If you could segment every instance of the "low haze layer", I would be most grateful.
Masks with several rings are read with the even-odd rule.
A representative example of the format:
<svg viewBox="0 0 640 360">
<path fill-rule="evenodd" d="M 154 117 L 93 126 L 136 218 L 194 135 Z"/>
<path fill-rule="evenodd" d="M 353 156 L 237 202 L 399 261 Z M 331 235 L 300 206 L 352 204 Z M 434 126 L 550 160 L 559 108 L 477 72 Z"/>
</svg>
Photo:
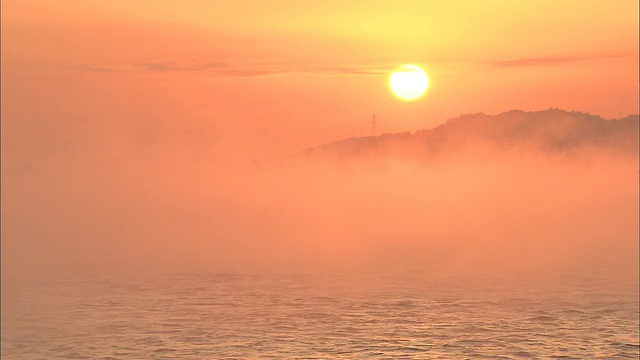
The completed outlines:
<svg viewBox="0 0 640 360">
<path fill-rule="evenodd" d="M 13 190 L 3 197 L 3 275 L 9 278 L 50 273 L 88 273 L 204 271 L 225 272 L 285 272 L 413 270 L 492 275 L 507 273 L 534 276 L 563 272 L 589 274 L 613 272 L 633 277 L 637 266 L 637 208 L 638 116 L 609 121 L 588 114 L 553 110 L 530 113 L 514 111 L 494 116 L 472 115 L 454 119 L 439 127 L 410 134 L 360 138 L 314 148 L 299 154 L 232 166 L 214 161 L 187 162 L 188 154 L 171 154 L 130 148 L 123 142 L 118 150 L 91 158 L 69 149 L 46 166 L 24 168 L 7 166 L 2 185 Z"/>
</svg>

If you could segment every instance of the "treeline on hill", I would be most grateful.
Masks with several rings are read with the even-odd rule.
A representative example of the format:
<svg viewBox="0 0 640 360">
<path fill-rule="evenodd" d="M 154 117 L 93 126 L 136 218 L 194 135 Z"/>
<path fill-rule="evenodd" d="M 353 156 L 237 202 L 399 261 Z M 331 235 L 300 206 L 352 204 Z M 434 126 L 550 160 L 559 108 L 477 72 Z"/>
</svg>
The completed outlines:
<svg viewBox="0 0 640 360">
<path fill-rule="evenodd" d="M 409 133 L 386 134 L 375 137 L 367 137 L 351 138 L 308 149 L 304 153 L 311 157 L 325 157 L 347 159 L 354 157 L 383 156 L 417 156 L 426 158 L 466 153 L 485 154 L 495 152 L 531 151 L 564 155 L 569 155 L 589 151 L 630 155 L 637 155 L 638 147 L 638 131 L 639 115 L 632 115 L 618 119 L 606 120 L 598 116 L 580 112 L 571 112 L 553 108 L 544 111 L 530 112 L 515 110 L 492 116 L 481 113 L 461 116 L 450 120 L 436 128 Z"/>
</svg>

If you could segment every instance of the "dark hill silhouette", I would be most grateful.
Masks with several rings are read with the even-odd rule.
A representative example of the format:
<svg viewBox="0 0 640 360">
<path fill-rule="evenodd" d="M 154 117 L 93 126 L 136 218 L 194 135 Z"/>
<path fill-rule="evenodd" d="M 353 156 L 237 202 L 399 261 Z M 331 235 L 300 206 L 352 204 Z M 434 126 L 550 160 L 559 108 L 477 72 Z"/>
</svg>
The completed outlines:
<svg viewBox="0 0 640 360">
<path fill-rule="evenodd" d="M 632 115 L 618 119 L 606 120 L 598 116 L 580 112 L 570 112 L 558 109 L 550 109 L 545 111 L 527 112 L 515 110 L 492 116 L 481 113 L 461 116 L 450 120 L 434 129 L 418 131 L 414 133 L 385 134 L 380 136 L 353 138 L 318 146 L 305 151 L 306 155 L 315 157 L 336 156 L 340 158 L 374 155 L 408 155 L 431 156 L 446 155 L 466 151 L 474 152 L 519 150 L 569 154 L 589 149 L 599 151 L 611 151 L 637 155 L 638 147 L 638 131 L 639 115 Z"/>
</svg>

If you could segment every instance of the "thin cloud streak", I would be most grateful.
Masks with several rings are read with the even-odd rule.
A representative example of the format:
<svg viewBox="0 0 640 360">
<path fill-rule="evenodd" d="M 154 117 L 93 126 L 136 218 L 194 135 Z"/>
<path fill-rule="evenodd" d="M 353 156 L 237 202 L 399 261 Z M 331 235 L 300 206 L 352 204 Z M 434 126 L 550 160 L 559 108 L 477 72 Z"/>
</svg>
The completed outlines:
<svg viewBox="0 0 640 360">
<path fill-rule="evenodd" d="M 276 61 L 251 61 L 247 62 L 239 61 L 204 61 L 193 59 L 187 60 L 171 60 L 144 62 L 125 64 L 113 64 L 83 67 L 81 71 L 108 73 L 161 73 L 184 72 L 200 73 L 220 77 L 254 77 L 275 76 L 294 73 L 329 76 L 362 75 L 380 75 L 389 73 L 398 64 L 361 65 L 357 64 L 349 65 L 319 65 L 299 64 Z M 614 55 L 535 57 L 484 62 L 479 64 L 499 68 L 525 67 L 558 66 L 579 62 L 626 58 L 633 54 L 616 54 Z M 461 62 L 448 61 L 449 64 Z"/>
<path fill-rule="evenodd" d="M 159 61 L 118 65 L 107 65 L 81 68 L 84 71 L 110 73 L 158 73 L 181 72 L 195 72 L 224 77 L 251 77 L 277 75 L 292 73 L 314 74 L 331 76 L 342 75 L 377 75 L 387 73 L 392 66 L 328 66 L 272 63 L 234 64 L 227 62 L 202 62 L 194 60 L 178 61 Z"/>
<path fill-rule="evenodd" d="M 625 54 L 621 55 L 588 56 L 568 56 L 546 57 L 525 58 L 510 60 L 506 60 L 487 62 L 483 63 L 483 65 L 488 65 L 496 67 L 522 67 L 545 66 L 553 66 L 584 61 L 588 61 L 623 58 L 631 56 L 630 54 Z"/>
</svg>

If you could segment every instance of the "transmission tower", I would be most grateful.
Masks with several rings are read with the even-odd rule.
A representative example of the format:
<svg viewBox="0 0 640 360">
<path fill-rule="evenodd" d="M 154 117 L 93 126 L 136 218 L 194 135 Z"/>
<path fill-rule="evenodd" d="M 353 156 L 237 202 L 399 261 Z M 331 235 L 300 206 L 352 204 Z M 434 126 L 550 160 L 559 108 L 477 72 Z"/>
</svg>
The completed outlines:
<svg viewBox="0 0 640 360">
<path fill-rule="evenodd" d="M 371 124 L 371 128 L 372 136 L 376 136 L 376 127 L 377 123 L 376 119 L 376 115 L 373 115 L 372 118 Z"/>
</svg>

